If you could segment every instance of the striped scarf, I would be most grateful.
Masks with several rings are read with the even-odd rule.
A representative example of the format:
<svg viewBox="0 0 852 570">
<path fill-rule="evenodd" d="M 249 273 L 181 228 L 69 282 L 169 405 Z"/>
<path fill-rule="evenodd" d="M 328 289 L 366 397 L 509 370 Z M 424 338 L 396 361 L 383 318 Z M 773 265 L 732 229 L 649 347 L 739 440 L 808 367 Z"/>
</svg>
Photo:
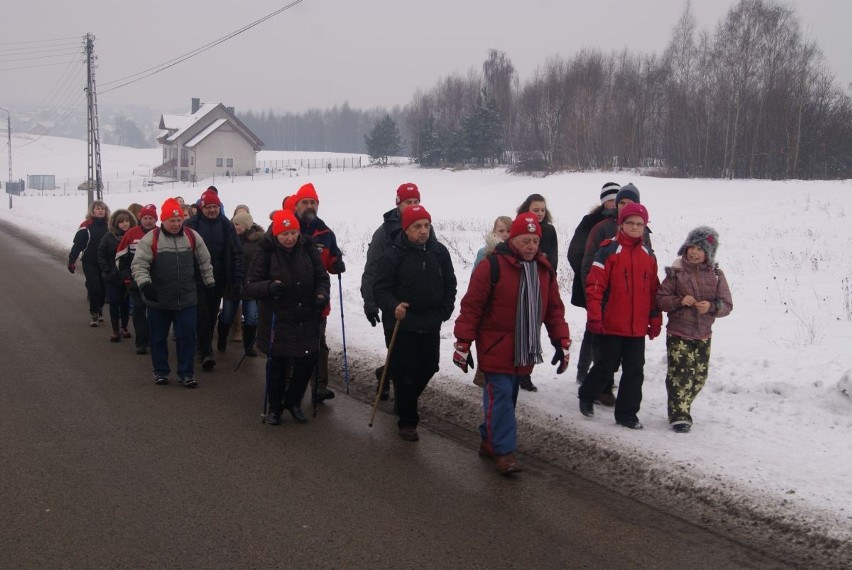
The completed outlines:
<svg viewBox="0 0 852 570">
<path fill-rule="evenodd" d="M 516 313 L 514 367 L 534 365 L 543 362 L 540 340 L 541 312 L 541 295 L 539 278 L 537 270 L 537 261 L 521 261 L 522 272 Z"/>
</svg>

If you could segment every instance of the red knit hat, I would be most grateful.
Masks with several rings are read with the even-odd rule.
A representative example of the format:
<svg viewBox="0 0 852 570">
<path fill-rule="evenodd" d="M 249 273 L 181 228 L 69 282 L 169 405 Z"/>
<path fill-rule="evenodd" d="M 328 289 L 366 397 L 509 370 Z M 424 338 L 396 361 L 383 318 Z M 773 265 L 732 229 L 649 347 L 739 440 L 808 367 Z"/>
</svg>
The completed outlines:
<svg viewBox="0 0 852 570">
<path fill-rule="evenodd" d="M 158 218 L 155 204 L 147 204 L 140 209 L 139 215 L 139 219 L 146 216 L 152 216 L 156 222 Z"/>
<path fill-rule="evenodd" d="M 647 224 L 649 219 L 648 211 L 645 206 L 639 203 L 631 203 L 624 206 L 619 213 L 617 221 L 618 225 L 621 225 L 628 216 L 638 216 L 642 218 L 644 223 Z"/>
<path fill-rule="evenodd" d="M 423 219 L 427 219 L 431 222 L 431 217 L 427 210 L 422 205 L 417 205 L 406 208 L 402 213 L 402 224 L 403 230 L 405 230 L 416 221 Z"/>
<path fill-rule="evenodd" d="M 312 199 L 319 203 L 318 195 L 314 186 L 312 183 L 307 183 L 301 186 L 295 196 L 295 201 L 293 205 L 294 207 L 299 202 L 304 199 Z"/>
<path fill-rule="evenodd" d="M 167 198 L 161 206 L 160 220 L 164 221 L 176 217 L 183 220 L 183 211 L 179 202 L 173 198 Z"/>
<path fill-rule="evenodd" d="M 397 190 L 396 205 L 398 205 L 407 200 L 412 199 L 420 200 L 421 198 L 417 185 L 413 183 L 408 182 L 399 186 Z"/>
<path fill-rule="evenodd" d="M 536 215 L 529 212 L 524 212 L 517 215 L 511 226 L 509 240 L 519 235 L 534 234 L 541 237 L 541 226 Z"/>
<path fill-rule="evenodd" d="M 293 211 L 289 210 L 278 210 L 273 213 L 271 231 L 273 236 L 276 236 L 285 231 L 292 230 L 300 230 L 299 222 Z"/>
<path fill-rule="evenodd" d="M 291 194 L 293 195 L 286 196 L 282 202 L 282 209 L 295 211 L 296 199 L 296 194 Z"/>
<path fill-rule="evenodd" d="M 208 205 L 218 205 L 220 208 L 222 205 L 217 193 L 209 189 L 208 188 L 201 196 L 199 203 L 199 208 L 203 208 Z"/>
</svg>

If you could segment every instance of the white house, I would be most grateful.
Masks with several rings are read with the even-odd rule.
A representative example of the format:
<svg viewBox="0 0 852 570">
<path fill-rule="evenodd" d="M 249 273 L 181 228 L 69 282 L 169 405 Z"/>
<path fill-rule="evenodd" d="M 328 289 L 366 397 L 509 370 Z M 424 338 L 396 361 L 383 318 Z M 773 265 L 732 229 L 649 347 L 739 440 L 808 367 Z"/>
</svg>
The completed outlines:
<svg viewBox="0 0 852 570">
<path fill-rule="evenodd" d="M 163 149 L 163 163 L 152 170 L 154 175 L 171 177 L 181 181 L 196 181 L 215 176 L 248 175 L 255 171 L 257 153 L 264 143 L 236 118 L 233 108 L 217 103 L 201 103 L 199 98 L 192 98 L 191 112 L 186 115 L 162 115 L 159 126 L 160 132 L 157 139 Z"/>
</svg>

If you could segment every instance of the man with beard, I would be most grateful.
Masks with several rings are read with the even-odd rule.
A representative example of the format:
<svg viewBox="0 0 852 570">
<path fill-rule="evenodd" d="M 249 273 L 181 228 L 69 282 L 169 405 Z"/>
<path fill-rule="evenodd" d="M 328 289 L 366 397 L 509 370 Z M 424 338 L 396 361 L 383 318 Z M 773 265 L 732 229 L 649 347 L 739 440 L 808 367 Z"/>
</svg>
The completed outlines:
<svg viewBox="0 0 852 570">
<path fill-rule="evenodd" d="M 334 232 L 317 216 L 319 200 L 315 187 L 311 182 L 300 187 L 293 200 L 295 204 L 295 213 L 300 223 L 301 232 L 313 238 L 324 266 L 330 275 L 339 275 L 345 272 L 345 265 L 342 258 L 342 253 L 338 246 Z M 320 321 L 320 348 L 317 368 L 312 380 L 316 386 L 316 401 L 321 402 L 335 397 L 334 392 L 328 388 L 328 366 L 329 348 L 326 341 L 326 332 L 327 320 L 330 310 L 330 302 L 322 311 Z"/>
</svg>

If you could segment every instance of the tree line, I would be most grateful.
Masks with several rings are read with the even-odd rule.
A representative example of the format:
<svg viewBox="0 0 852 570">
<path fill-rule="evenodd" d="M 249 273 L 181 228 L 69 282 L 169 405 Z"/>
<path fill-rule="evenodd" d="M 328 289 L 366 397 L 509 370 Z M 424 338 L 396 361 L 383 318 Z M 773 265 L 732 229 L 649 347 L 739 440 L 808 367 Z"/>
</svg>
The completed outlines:
<svg viewBox="0 0 852 570">
<path fill-rule="evenodd" d="M 510 58 L 501 51 L 491 49 L 481 69 L 443 78 L 427 92 L 417 91 L 407 107 L 363 112 L 347 107 L 278 116 L 271 113 L 241 117 L 272 149 L 304 149 L 362 153 L 382 139 L 400 142 L 422 166 L 511 163 L 518 169 L 551 170 L 644 167 L 654 169 L 661 175 L 738 178 L 796 179 L 852 177 L 852 98 L 837 84 L 816 43 L 805 38 L 794 10 L 773 0 L 740 0 L 720 21 L 713 32 L 699 32 L 688 0 L 663 54 L 638 54 L 625 50 L 614 52 L 588 49 L 569 57 L 552 56 L 522 85 Z M 368 153 L 379 162 L 387 149 L 371 148 Z M 389 122 L 403 134 L 388 134 Z"/>
</svg>

